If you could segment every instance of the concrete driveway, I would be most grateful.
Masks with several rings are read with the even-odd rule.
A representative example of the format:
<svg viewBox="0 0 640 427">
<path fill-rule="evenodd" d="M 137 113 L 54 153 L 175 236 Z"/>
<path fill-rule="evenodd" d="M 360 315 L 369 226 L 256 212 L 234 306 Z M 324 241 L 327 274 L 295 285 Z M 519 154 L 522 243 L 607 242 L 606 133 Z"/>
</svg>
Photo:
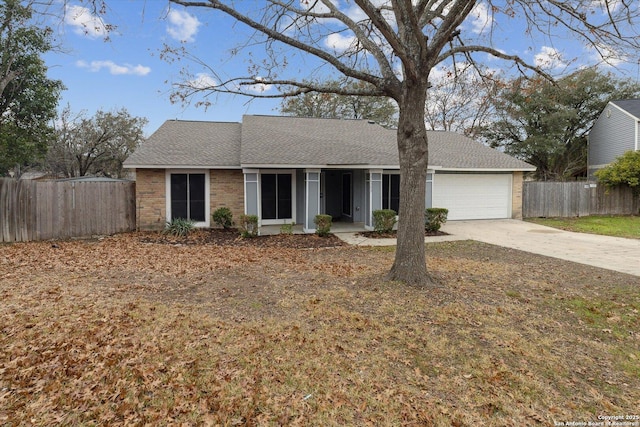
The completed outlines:
<svg viewBox="0 0 640 427">
<path fill-rule="evenodd" d="M 640 276 L 640 239 L 629 239 L 572 232 L 565 231 L 517 220 L 477 220 L 473 221 L 449 221 L 441 229 L 451 235 L 434 238 L 426 238 L 426 242 L 469 239 L 547 256 L 630 274 Z M 363 245 L 372 244 L 382 244 L 391 245 L 395 244 L 395 239 L 382 239 L 378 242 L 373 239 L 365 239 L 354 236 L 348 243 Z"/>
</svg>

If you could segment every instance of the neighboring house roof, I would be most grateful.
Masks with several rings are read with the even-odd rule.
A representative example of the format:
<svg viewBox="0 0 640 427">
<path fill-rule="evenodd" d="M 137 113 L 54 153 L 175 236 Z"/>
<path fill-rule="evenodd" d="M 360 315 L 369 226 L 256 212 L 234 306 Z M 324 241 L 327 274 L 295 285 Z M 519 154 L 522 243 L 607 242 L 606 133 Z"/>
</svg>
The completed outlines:
<svg viewBox="0 0 640 427">
<path fill-rule="evenodd" d="M 640 99 L 629 99 L 625 100 L 620 100 L 610 101 L 610 102 L 634 117 L 638 120 L 640 120 Z"/>
<path fill-rule="evenodd" d="M 20 177 L 21 180 L 36 180 L 45 179 L 50 177 L 50 175 L 48 172 L 38 171 L 29 171 L 21 174 Z"/>
<path fill-rule="evenodd" d="M 398 168 L 397 134 L 395 130 L 390 130 L 364 120 L 351 120 L 304 118 L 273 116 L 244 116 L 242 124 L 209 122 L 165 122 L 125 163 L 125 167 L 267 167 L 271 166 L 288 167 L 330 167 L 334 166 Z M 440 131 L 429 131 L 429 167 L 453 170 L 536 170 L 533 166 L 457 133 Z"/>
<path fill-rule="evenodd" d="M 106 177 L 98 176 L 81 176 L 83 177 L 65 178 L 56 180 L 62 182 L 133 182 L 132 180 Z"/>
</svg>

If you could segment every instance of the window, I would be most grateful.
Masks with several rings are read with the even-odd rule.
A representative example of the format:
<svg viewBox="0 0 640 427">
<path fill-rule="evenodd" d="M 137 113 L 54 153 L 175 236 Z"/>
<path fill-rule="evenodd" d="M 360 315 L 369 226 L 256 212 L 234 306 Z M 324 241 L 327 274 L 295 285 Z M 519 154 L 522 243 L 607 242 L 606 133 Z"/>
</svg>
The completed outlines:
<svg viewBox="0 0 640 427">
<path fill-rule="evenodd" d="M 261 216 L 262 220 L 269 220 L 292 219 L 292 174 L 261 174 Z"/>
<path fill-rule="evenodd" d="M 400 174 L 383 174 L 382 178 L 382 209 L 391 209 L 399 214 Z"/>
<path fill-rule="evenodd" d="M 172 173 L 170 176 L 170 219 L 182 218 L 198 222 L 206 222 L 207 218 L 206 211 L 206 186 L 205 173 Z"/>
</svg>

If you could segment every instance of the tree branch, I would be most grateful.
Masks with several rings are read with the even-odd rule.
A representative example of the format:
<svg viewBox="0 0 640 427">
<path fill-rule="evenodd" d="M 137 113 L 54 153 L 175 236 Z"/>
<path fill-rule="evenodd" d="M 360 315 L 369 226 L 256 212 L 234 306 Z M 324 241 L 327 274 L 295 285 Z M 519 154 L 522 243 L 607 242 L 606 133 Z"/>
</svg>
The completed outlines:
<svg viewBox="0 0 640 427">
<path fill-rule="evenodd" d="M 185 6 L 197 6 L 216 9 L 253 28 L 264 34 L 270 38 L 306 52 L 326 62 L 331 65 L 346 76 L 371 83 L 376 86 L 382 86 L 386 84 L 383 78 L 353 68 L 346 65 L 335 56 L 323 50 L 305 43 L 289 36 L 252 19 L 248 16 L 241 13 L 232 7 L 225 4 L 217 0 L 211 0 L 208 2 L 198 2 L 179 0 L 169 0 L 173 3 Z M 328 0 L 323 0 L 323 3 L 328 2 Z"/>
</svg>

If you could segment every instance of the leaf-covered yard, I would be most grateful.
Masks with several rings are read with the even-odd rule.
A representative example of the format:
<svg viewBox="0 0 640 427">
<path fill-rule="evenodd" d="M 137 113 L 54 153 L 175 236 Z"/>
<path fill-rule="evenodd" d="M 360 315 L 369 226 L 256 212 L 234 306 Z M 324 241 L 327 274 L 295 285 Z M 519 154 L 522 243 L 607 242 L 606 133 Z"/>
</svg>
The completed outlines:
<svg viewBox="0 0 640 427">
<path fill-rule="evenodd" d="M 211 425 L 550 425 L 562 421 L 598 421 L 598 415 L 636 415 L 640 406 L 640 288 L 636 277 L 473 242 L 430 243 L 427 248 L 429 265 L 442 287 L 426 291 L 382 280 L 393 260 L 393 248 L 286 248 L 286 235 L 280 245 L 169 244 L 156 242 L 147 235 L 127 234 L 89 241 L 0 245 L 0 425 L 133 425 L 154 424 Z"/>
</svg>

